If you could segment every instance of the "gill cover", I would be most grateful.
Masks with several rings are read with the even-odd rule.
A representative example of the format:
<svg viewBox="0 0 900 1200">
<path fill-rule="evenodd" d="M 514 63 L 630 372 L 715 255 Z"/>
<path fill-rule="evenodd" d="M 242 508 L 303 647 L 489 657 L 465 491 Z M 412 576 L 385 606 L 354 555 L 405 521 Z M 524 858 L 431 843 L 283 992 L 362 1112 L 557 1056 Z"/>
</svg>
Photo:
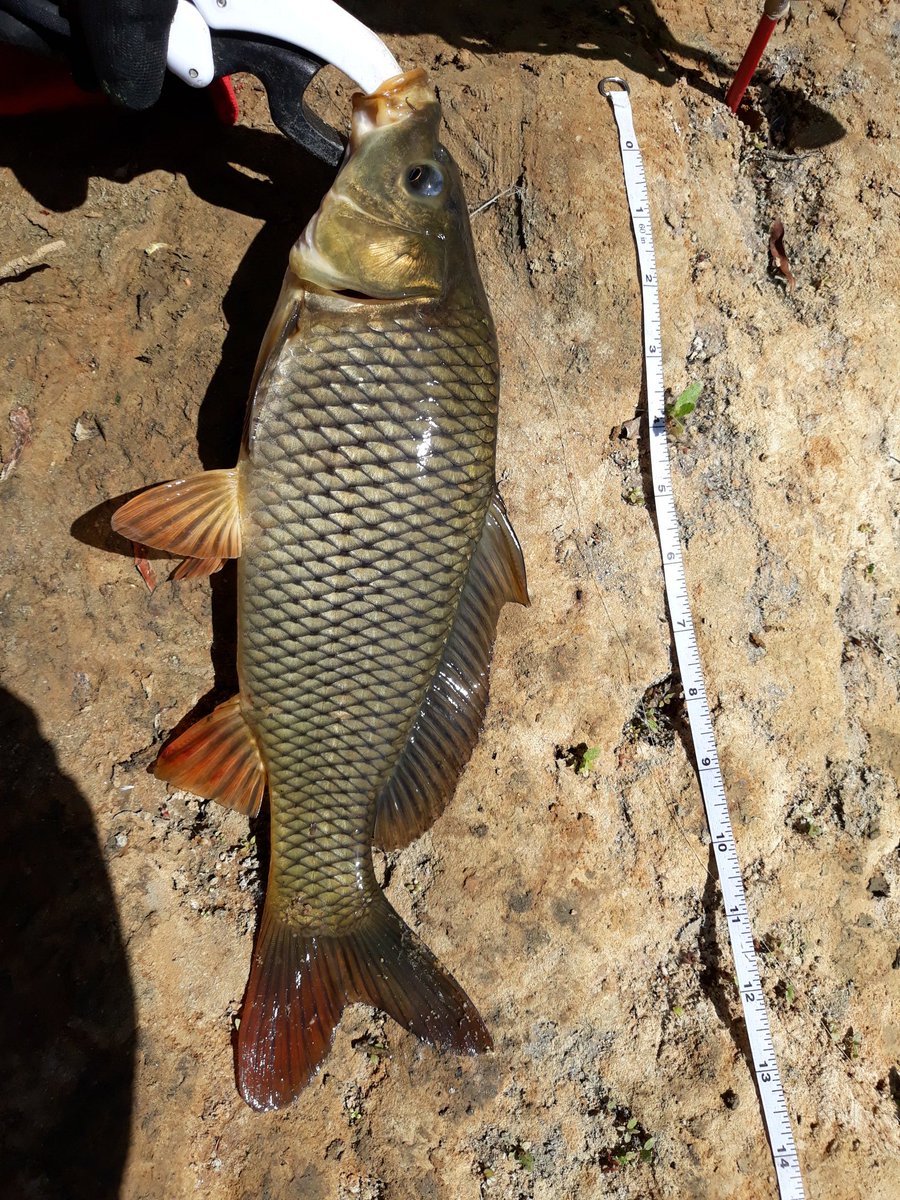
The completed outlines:
<svg viewBox="0 0 900 1200">
<path fill-rule="evenodd" d="M 441 108 L 423 70 L 413 70 L 388 80 L 375 94 L 353 96 L 352 128 L 346 159 L 332 187 L 291 252 L 291 268 L 301 281 L 331 292 L 347 292 L 364 298 L 381 299 L 441 295 L 446 291 L 449 262 L 467 227 L 467 216 L 458 174 L 451 158 L 438 139 Z"/>
</svg>

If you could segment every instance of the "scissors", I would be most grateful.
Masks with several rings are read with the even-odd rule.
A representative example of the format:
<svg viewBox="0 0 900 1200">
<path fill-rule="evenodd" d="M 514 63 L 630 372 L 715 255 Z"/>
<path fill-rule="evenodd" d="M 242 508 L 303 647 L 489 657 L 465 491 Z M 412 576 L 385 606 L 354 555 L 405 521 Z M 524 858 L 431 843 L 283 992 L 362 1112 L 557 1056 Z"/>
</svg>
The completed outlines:
<svg viewBox="0 0 900 1200">
<path fill-rule="evenodd" d="M 368 92 L 375 91 L 387 78 L 400 73 L 400 66 L 378 35 L 332 0 L 179 0 L 168 38 L 167 67 L 190 87 L 202 88 L 234 72 L 250 72 L 264 84 L 273 121 L 286 136 L 329 165 L 336 166 L 344 155 L 344 139 L 309 110 L 303 97 L 309 84 L 322 67 L 332 63 Z M 8 22 L 3 31 L 6 40 L 32 50 L 53 54 L 63 53 L 73 31 L 60 5 L 49 0 L 3 0 L 1 16 Z"/>
</svg>

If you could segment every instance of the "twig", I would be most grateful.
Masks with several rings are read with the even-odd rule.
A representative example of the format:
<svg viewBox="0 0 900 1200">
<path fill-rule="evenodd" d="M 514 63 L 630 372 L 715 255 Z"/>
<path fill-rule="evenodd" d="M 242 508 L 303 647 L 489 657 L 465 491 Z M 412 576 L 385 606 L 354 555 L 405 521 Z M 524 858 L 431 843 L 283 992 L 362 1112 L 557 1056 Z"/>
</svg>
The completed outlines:
<svg viewBox="0 0 900 1200">
<path fill-rule="evenodd" d="M 48 243 L 29 253 L 20 256 L 9 261 L 0 267 L 0 281 L 4 281 L 14 279 L 32 267 L 44 264 L 46 258 L 66 247 L 66 241 L 59 239 Z"/>
<path fill-rule="evenodd" d="M 512 184 L 469 212 L 470 218 L 478 214 L 494 204 L 500 199 L 511 193 L 520 193 L 522 188 L 517 184 Z"/>
</svg>

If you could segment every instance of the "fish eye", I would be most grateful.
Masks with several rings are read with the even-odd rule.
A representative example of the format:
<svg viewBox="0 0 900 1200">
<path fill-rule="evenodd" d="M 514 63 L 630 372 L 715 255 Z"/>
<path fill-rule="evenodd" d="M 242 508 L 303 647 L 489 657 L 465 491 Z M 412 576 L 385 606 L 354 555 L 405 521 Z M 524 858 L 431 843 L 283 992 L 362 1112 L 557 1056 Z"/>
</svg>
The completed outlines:
<svg viewBox="0 0 900 1200">
<path fill-rule="evenodd" d="M 444 178 L 442 173 L 436 165 L 429 163 L 415 164 L 407 170 L 404 181 L 407 191 L 416 196 L 434 197 L 440 194 L 444 186 Z"/>
</svg>

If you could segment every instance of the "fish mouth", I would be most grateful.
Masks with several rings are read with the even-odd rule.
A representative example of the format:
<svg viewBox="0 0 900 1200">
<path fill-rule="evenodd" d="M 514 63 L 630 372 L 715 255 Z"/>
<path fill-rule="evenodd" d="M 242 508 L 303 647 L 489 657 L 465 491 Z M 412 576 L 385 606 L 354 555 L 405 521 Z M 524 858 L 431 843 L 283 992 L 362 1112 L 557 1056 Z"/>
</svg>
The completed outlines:
<svg viewBox="0 0 900 1200">
<path fill-rule="evenodd" d="M 374 131 L 407 119 L 422 109 L 437 104 L 433 89 L 428 85 L 426 72 L 419 67 L 393 77 L 384 82 L 381 87 L 371 94 L 355 93 L 352 98 L 352 114 L 350 144 L 351 152 Z"/>
</svg>

